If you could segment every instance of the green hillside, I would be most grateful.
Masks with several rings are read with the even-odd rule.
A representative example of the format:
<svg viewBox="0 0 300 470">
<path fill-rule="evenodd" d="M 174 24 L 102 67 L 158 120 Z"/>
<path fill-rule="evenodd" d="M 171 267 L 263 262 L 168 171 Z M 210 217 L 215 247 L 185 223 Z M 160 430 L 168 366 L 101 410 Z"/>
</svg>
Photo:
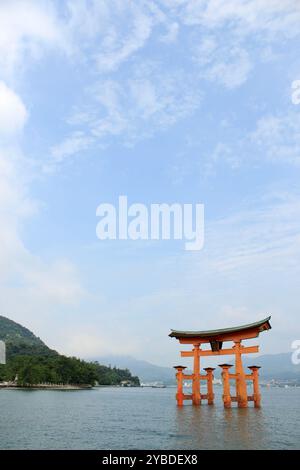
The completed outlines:
<svg viewBox="0 0 300 470">
<path fill-rule="evenodd" d="M 31 331 L 19 324 L 3 316 L 0 316 L 0 339 L 6 343 L 7 361 L 6 365 L 0 365 L 0 381 L 12 381 L 17 377 L 18 385 L 23 386 L 27 386 L 44 383 L 57 384 L 64 384 L 93 385 L 97 383 L 100 385 L 118 385 L 123 381 L 128 381 L 135 385 L 139 386 L 139 381 L 138 377 L 133 377 L 128 369 L 113 368 L 101 365 L 97 362 L 87 362 L 74 357 L 66 357 L 49 348 L 41 339 L 34 335 Z"/>
<path fill-rule="evenodd" d="M 17 355 L 27 355 L 50 356 L 57 355 L 56 351 L 52 350 L 44 344 L 42 340 L 36 336 L 29 330 L 21 325 L 5 317 L 0 315 L 0 340 L 3 340 L 6 344 L 7 360 Z"/>
</svg>

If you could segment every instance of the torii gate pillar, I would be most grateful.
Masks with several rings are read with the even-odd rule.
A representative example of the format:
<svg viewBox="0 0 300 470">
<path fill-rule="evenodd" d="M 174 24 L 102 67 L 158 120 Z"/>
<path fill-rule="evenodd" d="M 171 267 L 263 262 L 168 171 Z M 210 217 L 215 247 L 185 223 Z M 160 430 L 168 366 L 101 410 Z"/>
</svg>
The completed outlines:
<svg viewBox="0 0 300 470">
<path fill-rule="evenodd" d="M 241 341 L 235 341 L 234 344 L 233 349 L 235 353 L 235 363 L 236 385 L 236 394 L 238 405 L 239 407 L 244 408 L 248 406 L 247 389 L 247 385 L 244 371 L 242 361 L 242 356 L 243 346 L 241 345 Z"/>
<path fill-rule="evenodd" d="M 194 356 L 193 378 L 192 387 L 192 399 L 193 405 L 201 405 L 201 401 L 200 382 L 200 360 L 199 349 L 200 345 L 201 344 L 198 343 L 194 344 L 193 354 Z"/>
</svg>

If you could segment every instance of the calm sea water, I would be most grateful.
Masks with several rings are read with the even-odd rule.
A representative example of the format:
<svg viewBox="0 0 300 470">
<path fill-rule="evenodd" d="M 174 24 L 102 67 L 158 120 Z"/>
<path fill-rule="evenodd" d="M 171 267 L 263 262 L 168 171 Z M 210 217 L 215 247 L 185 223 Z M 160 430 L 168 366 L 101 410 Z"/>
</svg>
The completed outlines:
<svg viewBox="0 0 300 470">
<path fill-rule="evenodd" d="M 94 390 L 70 391 L 42 391 L 0 390 L 0 449 L 300 449 L 300 388 L 279 389 L 281 388 L 262 389 L 263 406 L 260 410 L 253 408 L 224 410 L 221 401 L 221 388 L 216 389 L 217 404 L 209 408 L 206 404 L 200 407 L 194 407 L 188 404 L 181 409 L 177 409 L 174 398 L 175 389 L 115 388 L 99 388 Z"/>
</svg>

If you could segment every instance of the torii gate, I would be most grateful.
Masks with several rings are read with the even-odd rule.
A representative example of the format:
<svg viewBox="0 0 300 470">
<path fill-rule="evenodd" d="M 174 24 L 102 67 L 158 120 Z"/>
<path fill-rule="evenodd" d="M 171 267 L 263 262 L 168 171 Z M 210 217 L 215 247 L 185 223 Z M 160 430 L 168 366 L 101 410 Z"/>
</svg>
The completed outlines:
<svg viewBox="0 0 300 470">
<path fill-rule="evenodd" d="M 181 357 L 193 357 L 194 361 L 192 374 L 185 374 L 183 370 L 187 368 L 183 366 L 175 366 L 177 382 L 177 392 L 176 397 L 178 406 L 182 406 L 184 400 L 192 400 L 194 405 L 200 405 L 203 399 L 207 399 L 208 404 L 213 404 L 214 399 L 213 386 L 213 374 L 214 368 L 205 368 L 206 374 L 201 376 L 200 372 L 200 356 L 206 356 L 235 355 L 235 373 L 230 373 L 231 364 L 222 364 L 218 365 L 222 368 L 223 390 L 223 401 L 226 408 L 231 407 L 231 402 L 237 402 L 239 407 L 248 407 L 248 401 L 253 401 L 256 408 L 260 406 L 260 398 L 258 372 L 259 366 L 250 366 L 251 373 L 245 374 L 242 362 L 242 354 L 253 353 L 259 352 L 259 346 L 252 346 L 246 347 L 242 345 L 242 340 L 258 337 L 261 332 L 271 329 L 270 320 L 270 316 L 255 323 L 235 327 L 216 330 L 204 331 L 183 331 L 171 330 L 170 337 L 175 337 L 182 344 L 189 344 L 193 345 L 192 351 L 181 351 Z M 183 389 L 183 379 L 188 380 L 192 380 L 192 394 L 184 394 Z M 236 386 L 236 396 L 230 396 L 230 379 L 234 379 Z M 200 387 L 201 380 L 207 381 L 207 394 L 201 394 Z M 253 381 L 253 395 L 248 396 L 247 391 L 247 380 Z M 223 343 L 229 341 L 234 343 L 233 347 L 223 349 Z M 201 345 L 210 343 L 210 349 L 201 349 Z"/>
</svg>

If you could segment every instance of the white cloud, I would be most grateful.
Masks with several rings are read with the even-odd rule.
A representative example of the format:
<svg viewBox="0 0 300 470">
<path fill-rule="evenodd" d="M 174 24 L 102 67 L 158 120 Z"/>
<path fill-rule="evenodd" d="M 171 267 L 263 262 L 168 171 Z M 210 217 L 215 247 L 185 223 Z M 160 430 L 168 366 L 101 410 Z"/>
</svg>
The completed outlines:
<svg viewBox="0 0 300 470">
<path fill-rule="evenodd" d="M 180 2 L 180 13 L 184 21 L 188 24 L 200 24 L 208 28 L 213 29 L 228 25 L 233 30 L 242 35 L 246 35 L 250 33 L 260 31 L 264 33 L 268 33 L 273 34 L 282 32 L 285 36 L 289 37 L 294 34 L 299 34 L 300 30 L 299 24 L 300 18 L 300 13 L 298 1 L 293 0 L 287 0 L 283 2 L 279 0 L 195 0 L 191 1 Z"/>
<path fill-rule="evenodd" d="M 114 70 L 123 62 L 143 46 L 151 34 L 151 29 L 152 23 L 150 18 L 141 12 L 135 12 L 130 30 L 129 36 L 126 38 L 119 38 L 116 30 L 110 32 L 110 36 L 105 38 L 104 50 L 96 55 L 96 65 L 100 71 L 110 71 Z"/>
<path fill-rule="evenodd" d="M 61 339 L 60 351 L 72 356 L 76 355 L 90 360 L 91 359 L 107 355 L 126 355 L 137 354 L 139 350 L 137 346 L 138 341 L 129 334 L 128 340 L 126 339 L 125 328 L 122 327 L 122 331 L 116 328 L 112 331 L 110 331 L 109 325 L 105 323 L 105 334 L 103 334 L 104 324 L 95 319 L 95 323 L 92 325 L 87 324 L 77 328 L 70 328 Z"/>
<path fill-rule="evenodd" d="M 0 81 L 0 136 L 5 137 L 11 137 L 16 134 L 20 132 L 23 128 L 27 119 L 28 115 L 27 111 L 22 101 L 18 95 L 12 90 L 2 81 Z"/>
<path fill-rule="evenodd" d="M 249 73 L 252 68 L 252 64 L 249 56 L 246 50 L 239 47 L 234 47 L 227 51 L 222 48 L 217 52 L 212 53 L 210 58 L 207 58 L 207 64 L 201 69 L 200 75 L 201 75 L 209 80 L 218 82 L 229 88 L 235 88 L 243 84 L 248 79 Z"/>
<path fill-rule="evenodd" d="M 300 113 L 296 111 L 297 112 L 287 112 L 286 114 L 265 116 L 258 120 L 255 131 L 250 136 L 251 140 L 260 150 L 261 154 L 265 155 L 267 159 L 275 163 L 283 163 L 295 165 L 300 165 Z"/>
<path fill-rule="evenodd" d="M 20 73 L 20 67 L 23 67 L 26 62 L 25 58 L 32 57 L 36 58 L 40 56 L 43 47 L 61 47 L 65 48 L 64 38 L 53 6 L 49 1 L 43 0 L 38 2 L 30 0 L 2 0 L 0 3 L 0 66 L 1 74 L 7 76 L 13 75 L 18 65 L 18 73 Z"/>
<path fill-rule="evenodd" d="M 218 163 L 222 163 L 226 162 L 231 168 L 235 168 L 239 166 L 240 160 L 239 152 L 235 152 L 229 145 L 220 142 L 216 144 L 216 145 L 210 156 L 206 169 L 208 173 L 213 170 Z"/>
<path fill-rule="evenodd" d="M 236 168 L 245 165 L 261 167 L 267 163 L 281 165 L 299 167 L 300 163 L 300 114 L 295 106 L 295 111 L 287 107 L 286 112 L 262 115 L 255 123 L 252 129 L 245 131 L 243 136 L 238 135 L 234 139 L 230 128 L 228 134 L 225 131 L 224 139 L 215 144 L 214 148 L 205 160 L 206 169 L 209 174 L 215 172 L 217 165 L 224 163 L 228 164 L 232 168 Z"/>
<path fill-rule="evenodd" d="M 183 72 L 173 73 L 161 72 L 159 68 L 155 70 L 155 66 L 150 66 L 150 70 L 137 68 L 132 76 L 121 83 L 117 80 L 101 80 L 87 90 L 86 99 L 87 103 L 86 108 L 76 111 L 68 121 L 72 127 L 85 126 L 85 132 L 75 130 L 63 141 L 52 149 L 52 156 L 58 161 L 85 149 L 91 144 L 99 140 L 104 144 L 108 142 L 113 137 L 128 145 L 133 144 L 140 140 L 151 136 L 157 131 L 163 131 L 194 112 L 202 98 L 201 90 L 192 88 L 193 79 Z"/>
<path fill-rule="evenodd" d="M 89 148 L 93 141 L 93 139 L 89 137 L 85 136 L 83 132 L 75 132 L 72 134 L 60 144 L 57 145 L 52 148 L 51 152 L 54 159 L 57 162 L 61 161 L 64 158 L 75 154 L 84 151 Z"/>
<path fill-rule="evenodd" d="M 174 2 L 162 1 L 171 9 L 178 22 L 182 22 L 186 26 L 194 27 L 190 44 L 192 55 L 199 66 L 199 73 L 201 77 L 220 83 L 229 88 L 239 87 L 247 80 L 251 71 L 260 60 L 275 60 L 278 56 L 272 52 L 271 46 L 275 44 L 281 45 L 283 41 L 298 36 L 300 32 L 300 11 L 298 1 L 290 0 L 283 2 L 279 0 L 194 0 Z M 195 26 L 199 27 L 198 33 L 195 30 Z"/>
<path fill-rule="evenodd" d="M 151 35 L 154 22 L 158 20 L 157 16 L 149 6 L 130 1 L 114 0 L 100 2 L 94 1 L 89 2 L 82 0 L 68 2 L 69 16 L 69 20 L 66 29 L 69 35 L 77 53 L 81 55 L 85 49 L 97 43 L 97 46 L 90 55 L 93 63 L 97 68 L 99 72 L 111 72 L 117 69 L 121 64 L 125 62 L 134 54 L 143 47 Z"/>
<path fill-rule="evenodd" d="M 29 255 L 28 261 L 24 266 L 20 266 L 20 271 L 26 284 L 28 294 L 33 298 L 40 298 L 44 303 L 68 305 L 77 305 L 79 301 L 83 298 L 86 293 L 80 282 L 79 274 L 74 266 L 70 261 L 62 259 L 56 260 L 52 263 L 46 263 L 35 257 Z"/>
<path fill-rule="evenodd" d="M 1 233 L 8 243 L 10 238 L 14 240 L 14 236 L 6 236 L 15 225 L 14 219 L 25 217 L 33 211 L 33 204 L 26 195 L 26 178 L 24 170 L 24 159 L 17 143 L 17 135 L 22 132 L 28 116 L 27 109 L 19 96 L 3 82 L 0 82 L 0 135 L 1 139 L 0 152 L 0 216 L 2 219 L 2 228 Z M 4 223 L 5 216 L 9 222 L 8 224 Z"/>
<path fill-rule="evenodd" d="M 160 40 L 165 43 L 167 44 L 175 42 L 178 36 L 179 30 L 180 28 L 178 23 L 176 22 L 171 22 L 167 27 L 167 31 L 165 34 L 161 35 Z"/>
<path fill-rule="evenodd" d="M 205 237 L 208 241 L 209 258 L 207 260 L 212 269 L 221 272 L 233 272 L 241 268 L 256 269 L 262 269 L 266 273 L 269 268 L 278 271 L 284 271 L 288 268 L 298 269 L 300 256 L 300 202 L 298 194 L 275 191 L 262 201 L 257 201 L 257 208 L 251 208 L 243 210 L 230 217 L 211 223 Z"/>
<path fill-rule="evenodd" d="M 252 65 L 250 57 L 246 49 L 237 45 L 232 45 L 230 40 L 229 45 L 223 41 L 218 42 L 216 38 L 210 35 L 208 35 L 201 40 L 200 43 L 195 46 L 193 53 L 193 60 L 199 67 L 199 75 L 204 78 L 211 81 L 215 81 L 223 85 L 228 88 L 235 88 L 243 84 L 248 78 Z"/>
</svg>

